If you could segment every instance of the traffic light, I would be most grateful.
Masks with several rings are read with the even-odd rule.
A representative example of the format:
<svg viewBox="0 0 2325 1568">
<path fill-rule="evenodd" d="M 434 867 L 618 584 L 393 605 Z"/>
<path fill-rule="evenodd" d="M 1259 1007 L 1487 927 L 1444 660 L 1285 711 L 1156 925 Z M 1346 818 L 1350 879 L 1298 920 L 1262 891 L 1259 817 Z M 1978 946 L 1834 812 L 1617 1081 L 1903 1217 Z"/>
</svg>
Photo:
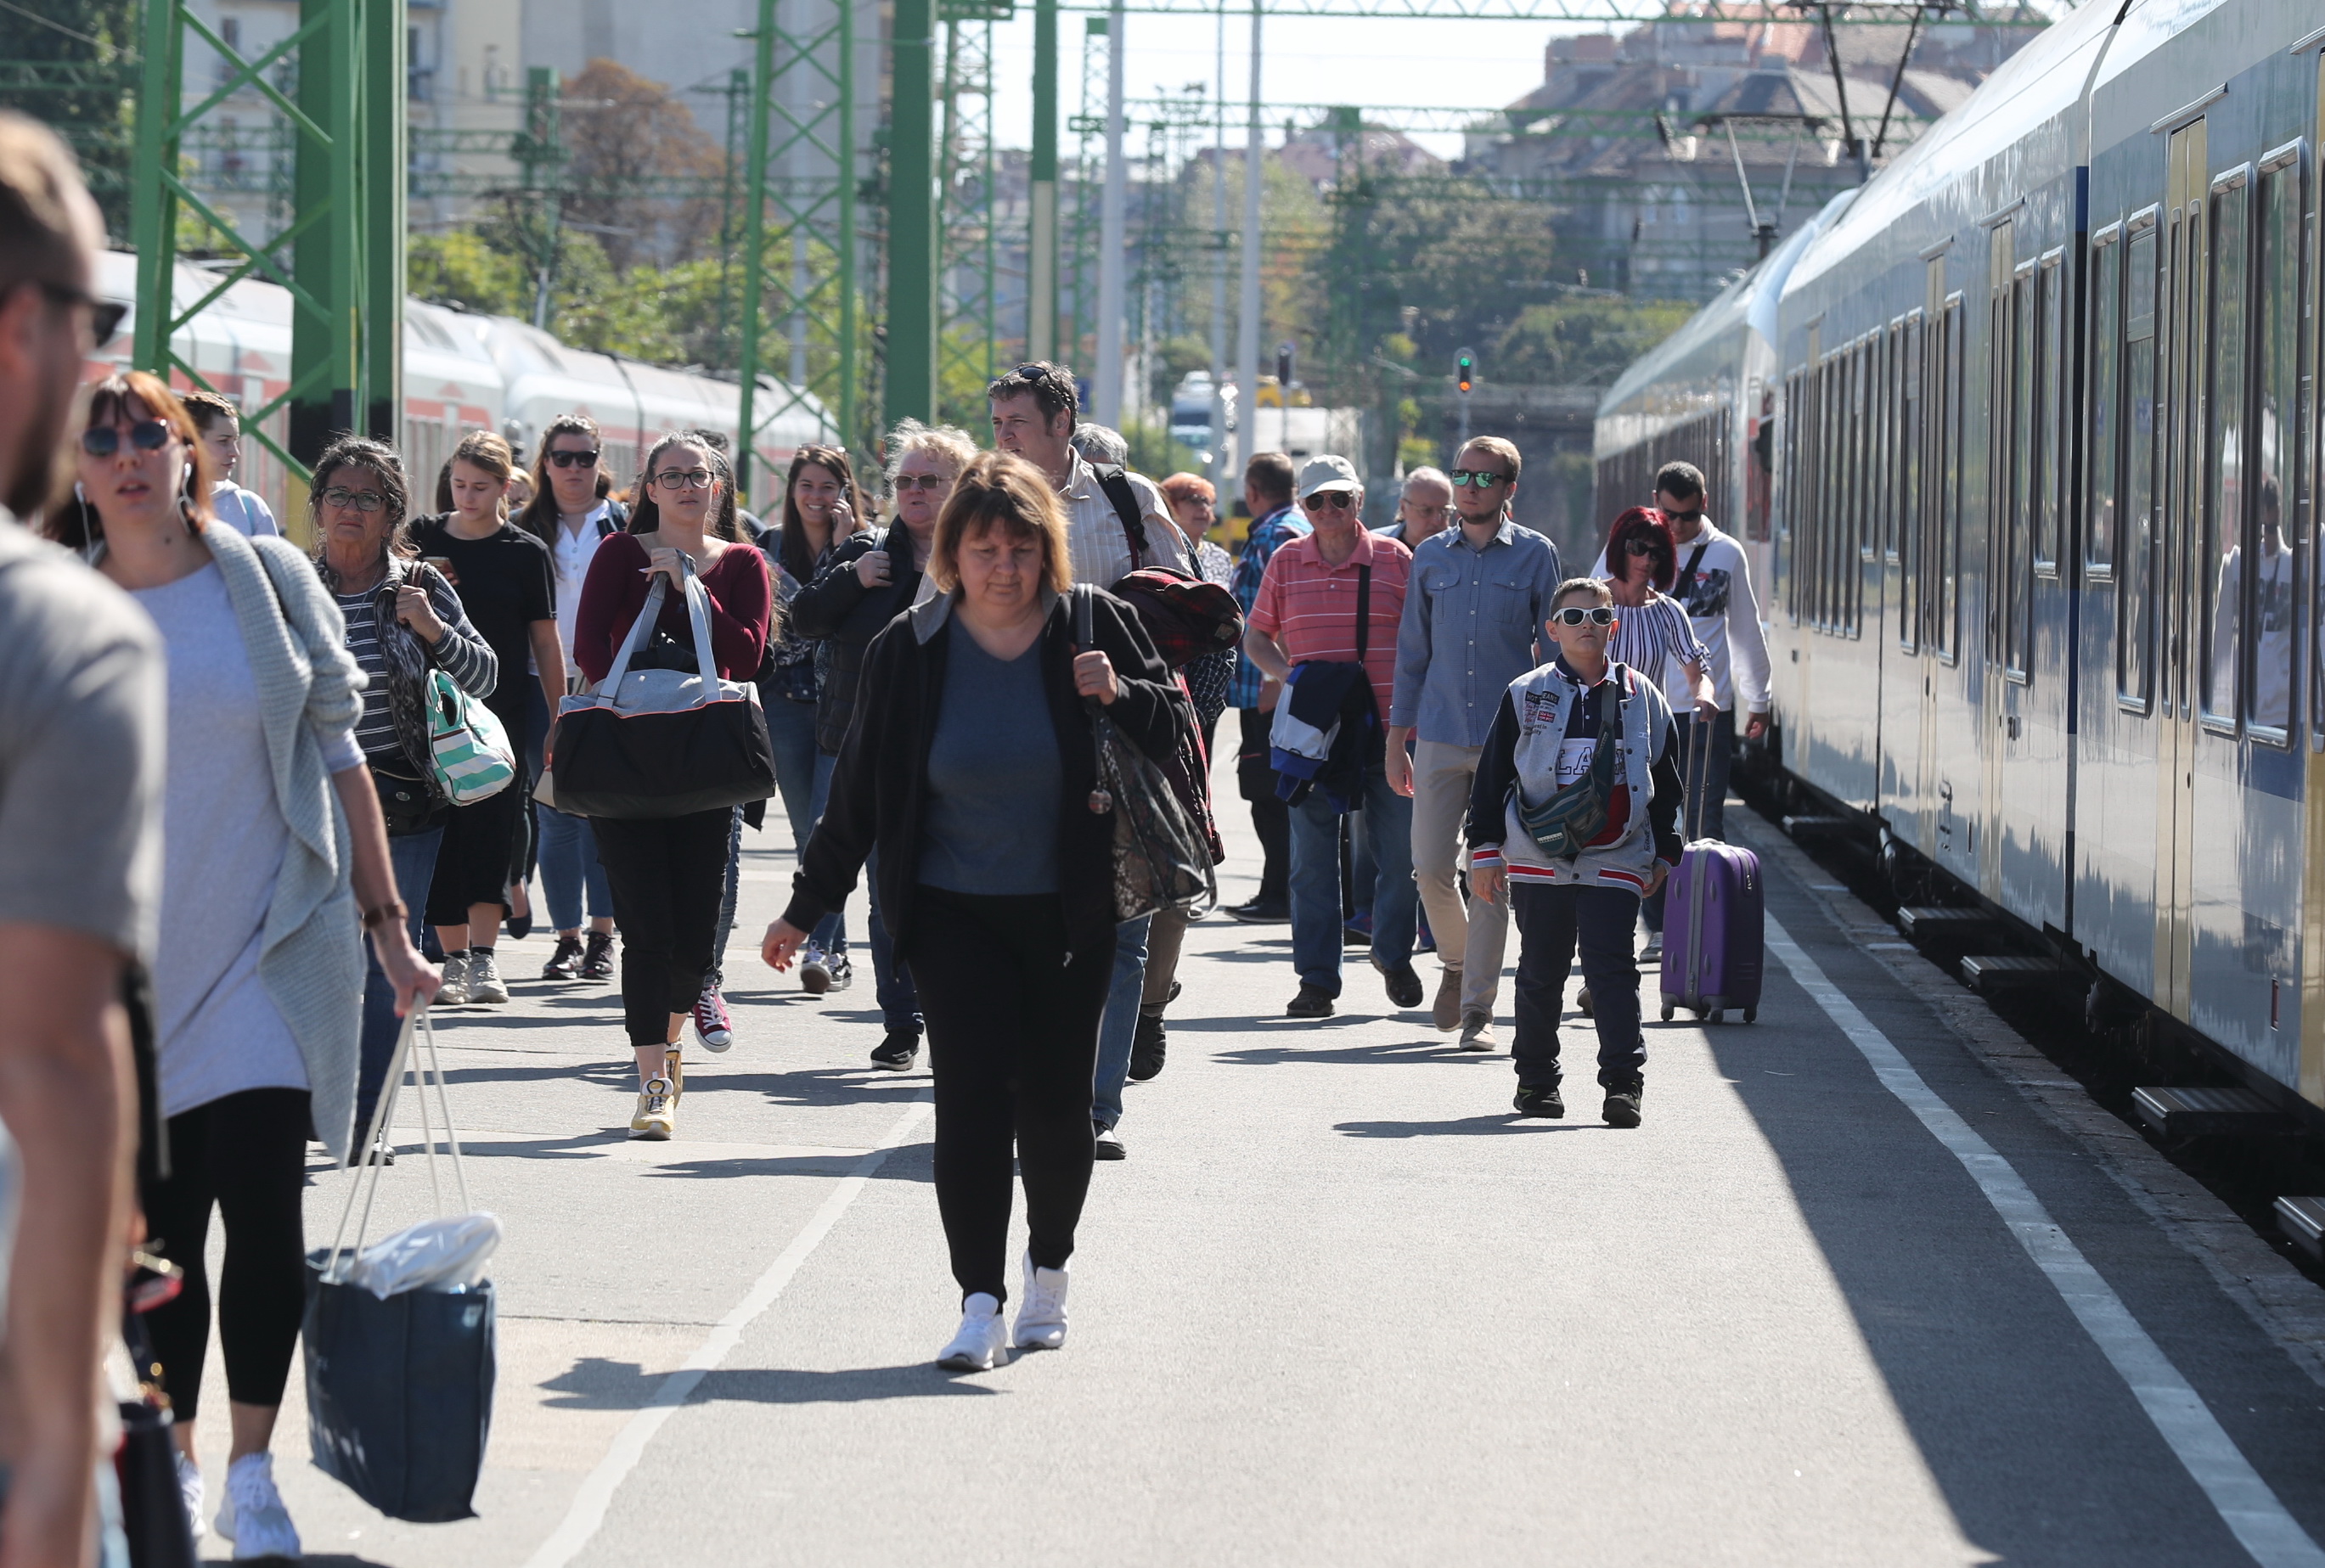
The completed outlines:
<svg viewBox="0 0 2325 1568">
<path fill-rule="evenodd" d="M 1295 345 L 1288 340 L 1279 342 L 1276 350 L 1276 373 L 1279 385 L 1285 390 L 1285 405 L 1290 406 L 1289 391 L 1293 380 L 1294 369 Z"/>
<path fill-rule="evenodd" d="M 1461 394 L 1468 395 L 1473 391 L 1474 383 L 1475 359 L 1473 352 L 1464 348 L 1457 355 L 1456 366 L 1457 389 Z"/>
</svg>

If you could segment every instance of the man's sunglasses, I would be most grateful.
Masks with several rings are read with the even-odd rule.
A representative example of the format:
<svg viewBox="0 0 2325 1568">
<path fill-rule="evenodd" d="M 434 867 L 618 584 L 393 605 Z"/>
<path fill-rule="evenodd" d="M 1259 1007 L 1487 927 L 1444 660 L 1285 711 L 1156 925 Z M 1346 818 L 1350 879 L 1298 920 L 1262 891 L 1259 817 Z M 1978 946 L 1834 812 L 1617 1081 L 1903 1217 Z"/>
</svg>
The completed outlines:
<svg viewBox="0 0 2325 1568">
<path fill-rule="evenodd" d="M 550 462 L 560 468 L 591 467 L 597 464 L 600 456 L 599 449 L 588 450 L 551 449 L 548 455 Z"/>
<path fill-rule="evenodd" d="M 1496 471 L 1469 470 L 1456 468 L 1449 476 L 1455 487 L 1472 486 L 1478 488 L 1490 488 L 1506 482 L 1509 477 Z"/>
<path fill-rule="evenodd" d="M 43 280 L 37 285 L 53 302 L 64 306 L 86 305 L 90 310 L 95 343 L 101 347 L 116 335 L 130 309 L 127 303 L 99 299 L 79 288 Z"/>
<path fill-rule="evenodd" d="M 1552 610 L 1548 618 L 1551 623 L 1574 627 L 1589 624 L 1602 627 L 1612 625 L 1617 617 L 1612 607 L 1598 605 L 1595 606 L 1566 606 Z"/>
<path fill-rule="evenodd" d="M 1353 491 L 1338 490 L 1327 490 L 1302 498 L 1301 504 L 1304 509 L 1312 512 L 1321 511 L 1329 507 L 1336 509 L 1348 509 L 1356 503 Z"/>
<path fill-rule="evenodd" d="M 79 438 L 83 451 L 95 457 L 111 457 L 122 449 L 123 432 L 117 425 L 92 425 Z M 127 430 L 127 442 L 135 450 L 150 452 L 161 449 L 171 438 L 171 433 L 167 424 L 158 419 L 132 422 Z"/>
</svg>

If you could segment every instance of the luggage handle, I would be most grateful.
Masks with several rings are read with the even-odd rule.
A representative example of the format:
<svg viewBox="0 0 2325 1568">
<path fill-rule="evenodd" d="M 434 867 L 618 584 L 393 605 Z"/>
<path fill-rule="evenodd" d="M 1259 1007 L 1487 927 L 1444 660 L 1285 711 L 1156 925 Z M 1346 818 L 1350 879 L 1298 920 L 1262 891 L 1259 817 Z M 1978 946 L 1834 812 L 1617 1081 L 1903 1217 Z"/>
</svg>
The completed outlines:
<svg viewBox="0 0 2325 1568">
<path fill-rule="evenodd" d="M 1687 729 L 1686 817 L 1685 835 L 1686 842 L 1695 842 L 1701 837 L 1701 824 L 1705 809 L 1703 793 L 1708 788 L 1711 739 L 1703 733 L 1709 727 L 1690 713 Z"/>
<path fill-rule="evenodd" d="M 393 1125 L 393 1114 L 409 1067 L 420 1109 L 432 1198 L 438 1217 L 446 1215 L 434 1130 L 428 1102 L 428 1078 L 431 1074 L 461 1213 L 471 1210 L 460 1147 L 452 1125 L 443 1073 L 427 1007 L 415 1005 L 404 1019 L 371 1121 L 356 1152 L 358 1163 L 321 1276 L 326 1283 L 343 1283 L 346 1267 L 360 1253 L 385 1165 L 371 1155 L 386 1129 Z M 353 1242 L 342 1246 L 359 1195 L 364 1200 Z M 425 1064 L 414 1059 L 414 1044 L 424 1042 Z"/>
<path fill-rule="evenodd" d="M 707 613 L 707 594 L 699 586 L 692 558 L 681 550 L 680 554 L 699 678 L 705 683 L 692 706 L 702 706 L 719 678 L 711 647 Z M 616 696 L 635 653 L 650 639 L 664 600 L 669 578 L 658 573 L 610 670 L 592 699 L 597 705 Z"/>
</svg>

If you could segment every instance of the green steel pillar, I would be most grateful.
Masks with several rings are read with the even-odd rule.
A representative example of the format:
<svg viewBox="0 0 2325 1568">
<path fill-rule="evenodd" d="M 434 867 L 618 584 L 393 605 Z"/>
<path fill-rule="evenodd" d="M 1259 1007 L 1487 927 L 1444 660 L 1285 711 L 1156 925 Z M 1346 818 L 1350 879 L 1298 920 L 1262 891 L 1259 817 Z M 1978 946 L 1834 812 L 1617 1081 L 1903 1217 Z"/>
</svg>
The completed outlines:
<svg viewBox="0 0 2325 1568">
<path fill-rule="evenodd" d="M 406 0 L 362 0 L 363 32 L 363 209 L 362 219 L 364 331 L 360 382 L 365 403 L 362 429 L 377 439 L 400 446 L 403 403 L 403 305 L 406 292 L 407 79 Z"/>
<path fill-rule="evenodd" d="M 1034 26 L 1033 119 L 1029 171 L 1029 236 L 1026 357 L 1030 360 L 1048 360 L 1055 357 L 1058 304 L 1058 0 L 1036 0 Z"/>
<path fill-rule="evenodd" d="M 773 79 L 776 0 L 760 0 L 755 40 L 746 177 L 748 192 L 743 206 L 744 274 L 741 302 L 738 375 L 740 385 L 739 427 L 736 459 L 737 488 L 746 497 L 752 493 L 761 335 L 764 305 L 770 98 Z"/>
<path fill-rule="evenodd" d="M 134 168 L 150 172 L 136 183 L 132 217 L 132 242 L 139 263 L 133 347 L 134 364 L 167 376 L 170 332 L 174 309 L 172 291 L 178 206 L 171 181 L 154 177 L 154 171 L 176 171 L 180 157 L 176 119 L 181 92 L 181 35 L 175 5 L 153 0 L 146 7 Z"/>
<path fill-rule="evenodd" d="M 905 417 L 932 421 L 937 407 L 938 279 L 933 109 L 935 94 L 934 0 L 894 0 L 892 43 L 893 93 L 887 245 L 888 291 L 883 423 L 886 427 Z"/>
<path fill-rule="evenodd" d="M 837 0 L 838 57 L 838 134 L 835 143 L 838 223 L 838 264 L 839 334 L 838 364 L 840 438 L 842 442 L 860 441 L 858 397 L 860 392 L 858 297 L 857 144 L 858 140 L 856 115 L 856 0 Z"/>
<path fill-rule="evenodd" d="M 292 453 L 302 465 L 311 465 L 334 433 L 357 428 L 362 303 L 360 124 L 357 86 L 358 17 L 351 0 L 301 0 L 301 31 L 310 28 L 300 51 L 298 106 L 323 137 L 303 136 L 298 143 L 295 181 L 296 207 L 304 226 L 294 243 L 292 272 L 313 308 L 294 312 L 289 432 Z"/>
</svg>

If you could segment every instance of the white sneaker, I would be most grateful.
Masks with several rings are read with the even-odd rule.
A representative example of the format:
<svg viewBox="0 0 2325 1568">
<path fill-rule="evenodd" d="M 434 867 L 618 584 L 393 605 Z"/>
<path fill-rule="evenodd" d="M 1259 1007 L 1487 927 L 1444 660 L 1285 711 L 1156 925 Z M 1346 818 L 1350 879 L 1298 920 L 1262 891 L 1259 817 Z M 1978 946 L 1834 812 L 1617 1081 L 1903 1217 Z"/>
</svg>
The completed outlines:
<svg viewBox="0 0 2325 1568">
<path fill-rule="evenodd" d="M 274 1559 L 297 1563 L 302 1556 L 301 1544 L 273 1480 L 271 1453 L 253 1453 L 234 1462 L 228 1471 L 225 1499 L 215 1520 L 219 1536 L 235 1544 L 234 1560 Z"/>
<path fill-rule="evenodd" d="M 432 1005 L 440 1008 L 464 1007 L 469 1000 L 468 980 L 469 961 L 466 953 L 447 955 L 441 964 L 442 982 Z"/>
<path fill-rule="evenodd" d="M 1068 1270 L 1035 1267 L 1028 1252 L 1023 1259 L 1023 1296 L 1011 1342 L 1017 1348 L 1051 1350 L 1061 1348 L 1067 1331 L 1066 1298 L 1069 1282 Z"/>
<path fill-rule="evenodd" d="M 472 1005 L 501 1005 L 510 1001 L 510 992 L 497 971 L 495 951 L 489 948 L 471 949 L 466 971 L 467 1001 Z"/>
<path fill-rule="evenodd" d="M 206 1499 L 204 1481 L 199 1468 L 181 1452 L 173 1454 L 180 1490 L 188 1517 L 192 1538 L 199 1541 L 208 1534 L 208 1527 L 204 1518 Z"/>
<path fill-rule="evenodd" d="M 967 1296 L 960 1326 L 951 1342 L 941 1351 L 936 1363 L 940 1369 L 959 1371 L 988 1370 L 1006 1354 L 1006 1329 L 998 1301 L 991 1294 L 980 1292 Z"/>
<path fill-rule="evenodd" d="M 829 992 L 832 985 L 831 961 L 821 947 L 811 942 L 801 952 L 799 973 L 803 990 L 811 994 L 820 995 Z"/>
</svg>

